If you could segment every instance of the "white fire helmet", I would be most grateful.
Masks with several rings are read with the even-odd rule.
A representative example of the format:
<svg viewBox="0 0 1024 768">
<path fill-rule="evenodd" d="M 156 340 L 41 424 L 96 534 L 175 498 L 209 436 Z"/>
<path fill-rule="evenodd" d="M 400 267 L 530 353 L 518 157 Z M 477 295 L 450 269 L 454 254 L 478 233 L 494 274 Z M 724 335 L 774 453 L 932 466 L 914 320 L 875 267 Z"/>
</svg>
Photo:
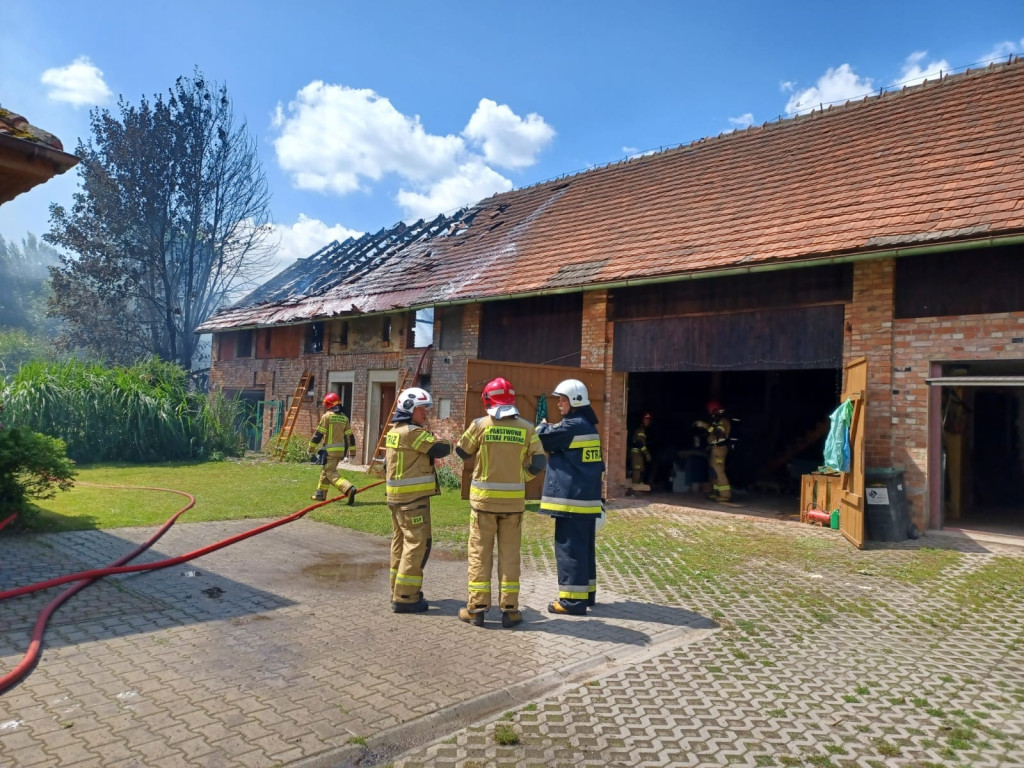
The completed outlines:
<svg viewBox="0 0 1024 768">
<path fill-rule="evenodd" d="M 574 379 L 567 379 L 558 384 L 553 393 L 558 396 L 565 396 L 569 401 L 570 407 L 578 407 L 590 404 L 587 388 L 581 381 Z"/>
<path fill-rule="evenodd" d="M 426 390 L 416 387 L 412 387 L 404 390 L 400 393 L 397 403 L 397 409 L 411 414 L 416 407 L 431 407 L 433 403 L 431 395 Z"/>
</svg>

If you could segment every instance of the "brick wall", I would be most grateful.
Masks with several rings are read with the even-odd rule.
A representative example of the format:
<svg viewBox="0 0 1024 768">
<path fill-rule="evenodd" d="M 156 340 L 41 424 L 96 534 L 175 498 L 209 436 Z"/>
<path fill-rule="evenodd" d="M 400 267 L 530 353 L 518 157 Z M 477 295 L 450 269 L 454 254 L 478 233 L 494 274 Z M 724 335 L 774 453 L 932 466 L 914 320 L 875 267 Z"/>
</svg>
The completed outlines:
<svg viewBox="0 0 1024 768">
<path fill-rule="evenodd" d="M 846 306 L 845 317 L 848 355 L 845 360 L 846 364 L 861 357 L 867 357 L 868 397 L 865 450 L 867 467 L 886 467 L 891 465 L 892 424 L 891 401 L 894 293 L 893 278 L 893 260 L 862 261 L 854 265 L 853 301 Z"/>
<path fill-rule="evenodd" d="M 974 360 L 1021 360 L 1024 356 L 1024 343 L 1013 343 L 1014 338 L 1024 338 L 1024 312 L 958 317 L 937 317 L 896 320 L 894 335 L 893 426 L 893 465 L 905 467 L 907 487 L 915 524 L 923 530 L 926 526 L 925 490 L 927 486 L 928 392 L 929 388 L 925 381 L 930 375 L 931 362 L 966 362 Z"/>
<path fill-rule="evenodd" d="M 606 429 L 604 447 L 606 467 L 604 494 L 609 498 L 621 496 L 625 490 L 626 420 L 624 405 L 625 374 L 612 371 L 614 342 L 614 324 L 611 320 L 610 296 L 607 290 L 584 292 L 583 297 L 581 356 L 581 368 L 603 370 L 605 374 L 604 412 L 597 415 Z"/>
<path fill-rule="evenodd" d="M 1024 312 L 956 317 L 932 317 L 894 320 L 894 263 L 889 259 L 855 264 L 853 300 L 846 308 L 847 333 L 843 351 L 846 362 L 865 356 L 868 361 L 868 379 L 866 437 L 866 467 L 897 467 L 905 470 L 905 488 L 913 522 L 922 530 L 928 527 L 927 491 L 928 473 L 929 388 L 925 381 L 931 374 L 932 363 L 980 360 L 1021 360 L 1024 356 L 1024 343 L 1014 343 L 1013 338 L 1024 338 Z"/>
<path fill-rule="evenodd" d="M 322 411 L 321 402 L 326 390 L 330 372 L 353 372 L 352 426 L 357 440 L 357 455 L 362 456 L 367 434 L 366 417 L 371 390 L 368 373 L 372 370 L 397 370 L 400 384 L 403 369 L 410 373 L 416 370 L 424 349 L 404 348 L 406 315 L 394 316 L 390 343 L 381 342 L 382 319 L 378 317 L 350 319 L 347 348 L 333 343 L 334 324 L 328 324 L 328 336 L 325 346 L 332 352 L 260 359 L 219 360 L 213 363 L 210 376 L 211 390 L 236 389 L 262 389 L 266 401 L 282 401 L 284 410 L 290 406 L 294 391 L 304 370 L 311 370 L 314 376 L 313 395 L 305 398 L 292 438 L 306 440 L 313 434 Z M 421 372 L 431 375 L 429 388 L 436 404 L 442 399 L 451 399 L 451 417 L 445 420 L 439 418 L 437 405 L 430 414 L 430 426 L 436 434 L 457 439 L 463 432 L 466 360 L 477 357 L 480 305 L 468 305 L 463 313 L 462 333 L 458 347 L 451 349 L 430 351 L 425 356 Z M 264 415 L 263 445 L 267 447 L 276 419 L 276 409 L 269 406 Z M 377 437 L 374 423 L 369 439 L 376 445 Z M 439 325 L 435 324 L 434 334 L 435 346 L 440 336 Z M 297 334 L 296 328 L 287 328 L 290 337 Z"/>
</svg>

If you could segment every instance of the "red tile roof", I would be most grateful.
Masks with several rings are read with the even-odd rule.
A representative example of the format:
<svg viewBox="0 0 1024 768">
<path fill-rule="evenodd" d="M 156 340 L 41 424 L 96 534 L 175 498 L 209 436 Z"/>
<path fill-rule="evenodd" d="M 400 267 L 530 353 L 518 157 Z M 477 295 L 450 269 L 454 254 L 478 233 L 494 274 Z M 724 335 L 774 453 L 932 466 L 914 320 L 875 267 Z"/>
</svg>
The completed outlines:
<svg viewBox="0 0 1024 768">
<path fill-rule="evenodd" d="M 397 246 L 379 265 L 400 263 L 402 267 L 365 269 L 326 289 L 318 301 L 301 299 L 292 306 L 293 323 L 322 301 L 363 312 L 563 290 L 633 280 L 881 251 L 896 247 L 1024 232 L 1024 61 L 1017 60 L 859 101 L 611 165 L 489 198 L 470 209 L 469 226 L 457 235 L 444 233 Z M 223 312 L 203 326 L 207 330 L 262 323 L 269 306 L 248 305 Z"/>
</svg>

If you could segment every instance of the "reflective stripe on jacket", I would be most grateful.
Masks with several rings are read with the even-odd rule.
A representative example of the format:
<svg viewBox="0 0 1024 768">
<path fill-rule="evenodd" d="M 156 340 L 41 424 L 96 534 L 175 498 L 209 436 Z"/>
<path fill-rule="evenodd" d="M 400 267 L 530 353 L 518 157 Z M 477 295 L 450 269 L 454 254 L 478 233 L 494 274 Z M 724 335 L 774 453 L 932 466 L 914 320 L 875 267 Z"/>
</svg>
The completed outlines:
<svg viewBox="0 0 1024 768">
<path fill-rule="evenodd" d="M 407 422 L 399 424 L 393 424 L 386 436 L 386 493 L 388 503 L 408 503 L 424 497 L 436 495 L 440 493 L 432 461 L 427 453 L 438 440 L 421 426 Z"/>
<path fill-rule="evenodd" d="M 329 453 L 347 452 L 353 456 L 355 452 L 354 434 L 346 414 L 328 411 L 321 417 L 315 432 L 322 437 L 322 441 L 310 442 L 310 447 L 313 448 L 318 444 Z"/>
<path fill-rule="evenodd" d="M 601 450 L 600 438 L 594 425 L 578 413 L 571 412 L 562 421 L 554 425 L 542 424 L 536 430 L 543 446 L 550 455 L 539 512 L 554 516 L 599 515 L 601 511 L 602 477 L 605 467 Z"/>
<path fill-rule="evenodd" d="M 476 456 L 470 491 L 470 501 L 474 508 L 489 512 L 522 512 L 525 508 L 525 483 L 534 476 L 525 471 L 534 455 L 543 454 L 543 449 L 533 424 L 515 416 L 498 419 L 488 415 L 473 421 L 459 440 L 459 446 L 464 453 Z"/>
</svg>

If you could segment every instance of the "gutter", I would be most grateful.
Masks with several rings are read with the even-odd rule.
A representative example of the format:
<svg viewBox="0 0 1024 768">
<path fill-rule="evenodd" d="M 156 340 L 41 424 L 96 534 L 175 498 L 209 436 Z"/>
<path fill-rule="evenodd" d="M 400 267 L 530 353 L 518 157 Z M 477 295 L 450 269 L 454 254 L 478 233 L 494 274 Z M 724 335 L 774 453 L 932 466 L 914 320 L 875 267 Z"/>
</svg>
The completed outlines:
<svg viewBox="0 0 1024 768">
<path fill-rule="evenodd" d="M 677 282 L 781 271 L 785 270 L 936 253 L 954 252 L 972 249 L 1024 244 L 1024 234 L 971 239 L 946 243 L 895 248 L 836 256 L 782 261 L 748 266 L 730 267 L 652 277 L 634 278 L 590 284 L 512 293 L 490 296 L 438 301 L 389 310 L 354 314 L 311 317 L 293 322 L 243 326 L 207 331 L 202 333 L 219 333 L 270 327 L 283 327 L 345 317 L 369 317 L 443 306 L 453 306 L 545 296 L 562 295 Z"/>
</svg>

